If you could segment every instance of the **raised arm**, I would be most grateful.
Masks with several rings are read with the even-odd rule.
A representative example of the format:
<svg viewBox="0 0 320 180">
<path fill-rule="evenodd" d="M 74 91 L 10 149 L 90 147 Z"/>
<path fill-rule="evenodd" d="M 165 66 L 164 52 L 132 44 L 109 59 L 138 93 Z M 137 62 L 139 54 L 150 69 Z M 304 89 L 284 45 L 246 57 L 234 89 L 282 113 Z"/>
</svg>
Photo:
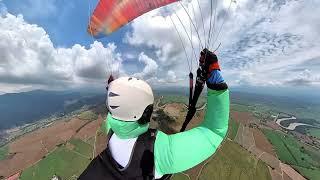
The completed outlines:
<svg viewBox="0 0 320 180">
<path fill-rule="evenodd" d="M 199 126 L 184 132 L 172 135 L 168 135 L 160 131 L 157 133 L 154 152 L 155 152 L 155 165 L 156 171 L 159 175 L 170 174 L 181 172 L 191 168 L 202 162 L 214 154 L 226 135 L 228 127 L 229 113 L 229 91 L 221 75 L 220 69 L 212 69 L 209 74 L 211 74 L 207 80 L 208 92 L 207 107 L 205 117 L 203 121 Z"/>
</svg>

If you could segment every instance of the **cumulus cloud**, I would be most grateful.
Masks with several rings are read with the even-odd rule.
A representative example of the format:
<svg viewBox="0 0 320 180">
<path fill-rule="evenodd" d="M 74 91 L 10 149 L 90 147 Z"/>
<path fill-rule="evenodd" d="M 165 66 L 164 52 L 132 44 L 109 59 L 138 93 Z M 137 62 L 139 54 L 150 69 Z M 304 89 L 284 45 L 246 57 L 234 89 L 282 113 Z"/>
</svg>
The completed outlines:
<svg viewBox="0 0 320 180">
<path fill-rule="evenodd" d="M 48 35 L 43 28 L 36 25 L 27 23 L 24 19 L 22 15 L 15 16 L 8 13 L 0 17 L 0 78 L 0 83 L 27 85 L 38 85 L 50 87 L 59 86 L 71 86 L 90 83 L 101 83 L 105 81 L 106 75 L 121 69 L 121 54 L 116 52 L 116 46 L 111 43 L 104 47 L 100 42 L 94 42 L 88 49 L 82 46 L 76 44 L 70 48 L 55 48 Z"/>
<path fill-rule="evenodd" d="M 168 81 L 171 82 L 176 82 L 177 80 L 177 79 L 176 75 L 174 71 L 168 71 L 167 75 L 168 77 Z"/>
<path fill-rule="evenodd" d="M 305 69 L 305 70 L 299 73 L 292 73 L 292 77 L 287 78 L 286 83 L 296 86 L 303 85 L 311 86 L 309 85 L 320 85 L 320 77 L 319 75 L 315 75 L 315 73 L 308 69 Z"/>
<path fill-rule="evenodd" d="M 217 1 L 203 0 L 190 0 L 171 4 L 163 8 L 157 9 L 138 18 L 129 25 L 129 30 L 123 38 L 123 42 L 132 50 L 123 54 L 119 53 L 116 45 L 112 43 L 105 45 L 96 41 L 87 48 L 76 44 L 69 48 L 55 47 L 44 29 L 36 25 L 27 23 L 22 16 L 15 16 L 7 13 L 6 9 L 0 6 L 1 17 L 0 22 L 0 82 L 10 89 L 16 87 L 23 88 L 49 86 L 60 86 L 104 82 L 107 75 L 120 69 L 120 73 L 125 74 L 129 72 L 122 64 L 125 58 L 128 68 L 133 67 L 129 74 L 145 79 L 151 82 L 163 84 L 168 83 L 187 84 L 189 70 L 195 71 L 200 51 L 205 44 L 211 49 L 216 49 L 221 41 L 221 45 L 217 52 L 225 79 L 232 85 L 273 86 L 311 86 L 319 86 L 320 66 L 320 15 L 320 1 L 282 0 L 237 0 L 236 2 L 229 0 Z M 54 14 L 57 8 L 49 1 L 48 8 Z M 206 41 L 212 24 L 210 43 Z M 211 1 L 213 6 L 212 14 L 217 16 L 211 17 Z M 187 10 L 194 24 L 190 23 Z M 47 2 L 33 1 L 37 4 Z M 200 2 L 201 12 L 198 6 Z"/>
<path fill-rule="evenodd" d="M 193 47 L 199 49 L 199 41 L 197 41 L 197 36 L 194 29 L 191 36 L 190 23 L 187 16 L 181 7 L 177 6 L 178 2 L 174 4 L 166 7 L 175 8 L 173 9 L 168 9 L 164 8 L 155 10 L 138 18 L 131 24 L 132 30 L 127 33 L 124 40 L 126 42 L 130 45 L 137 47 L 146 46 L 154 51 L 155 59 L 159 65 L 159 78 L 163 78 L 169 70 L 179 70 L 178 74 L 180 75 L 182 71 L 185 71 L 195 67 L 199 53 L 194 53 L 190 44 L 190 40 L 192 41 Z M 184 25 L 187 29 L 189 35 L 187 36 L 184 30 Z M 179 18 L 185 24 L 179 24 Z M 180 35 L 181 39 L 175 29 L 175 25 Z M 171 14 L 172 12 L 176 12 L 176 14 Z M 185 47 L 185 51 L 182 45 L 182 43 Z M 165 14 L 171 15 L 169 17 Z M 188 57 L 185 56 L 186 53 Z"/>
<path fill-rule="evenodd" d="M 138 60 L 145 65 L 143 70 L 141 71 L 143 72 L 135 73 L 133 76 L 144 79 L 144 80 L 148 80 L 153 77 L 157 75 L 156 74 L 158 68 L 158 64 L 152 59 L 146 55 L 145 55 L 144 52 L 140 53 Z"/>
<path fill-rule="evenodd" d="M 318 81 L 320 64 L 319 66 L 320 54 L 320 17 L 318 12 L 320 12 L 320 2 L 316 1 L 268 0 L 237 0 L 235 3 L 230 0 L 212 1 L 213 7 L 217 4 L 216 18 L 211 19 L 211 24 L 215 24 L 211 31 L 213 35 L 211 38 L 210 49 L 215 49 L 221 41 L 222 44 L 217 53 L 220 59 L 224 74 L 229 83 L 234 85 L 283 86 L 292 85 L 293 81 L 297 85 L 319 85 Z M 180 4 L 176 3 L 164 9 L 158 9 L 139 18 L 130 25 L 132 29 L 125 38 L 126 42 L 134 46 L 146 46 L 155 52 L 156 56 L 155 60 L 158 61 L 160 74 L 164 74 L 169 70 L 175 72 L 177 78 L 182 78 L 186 74 L 187 66 L 183 48 L 174 27 L 176 25 L 182 41 L 186 48 L 189 59 L 197 59 L 200 43 L 195 29 L 190 24 L 189 18 Z M 183 4 L 197 27 L 200 38 L 203 44 L 206 42 L 207 36 L 210 28 L 211 1 L 200 1 L 201 13 L 196 0 L 187 1 Z M 298 77 L 297 74 L 303 74 L 306 69 L 310 71 L 310 77 Z M 170 17 L 174 20 L 174 25 L 171 21 Z M 202 25 L 202 16 L 204 20 L 204 25 Z M 195 48 L 195 55 L 191 52 Z M 180 17 L 179 21 L 176 15 Z M 181 20 L 184 25 L 179 22 Z"/>
</svg>

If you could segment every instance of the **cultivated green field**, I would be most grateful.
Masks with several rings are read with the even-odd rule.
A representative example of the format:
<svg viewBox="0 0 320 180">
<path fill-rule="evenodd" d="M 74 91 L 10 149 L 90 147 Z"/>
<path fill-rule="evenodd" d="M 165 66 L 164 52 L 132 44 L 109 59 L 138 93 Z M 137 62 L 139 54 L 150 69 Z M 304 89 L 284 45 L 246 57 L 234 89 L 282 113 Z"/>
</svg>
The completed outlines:
<svg viewBox="0 0 320 180">
<path fill-rule="evenodd" d="M 243 180 L 252 179 L 267 180 L 271 180 L 271 176 L 267 167 L 263 162 L 250 155 L 249 152 L 242 148 L 237 144 L 231 141 L 227 140 L 211 159 L 209 159 L 207 164 L 204 164 L 196 169 L 198 171 L 197 174 L 200 173 L 199 180 L 210 180 L 217 179 L 221 180 L 238 179 Z M 170 180 L 181 180 L 190 179 L 186 175 L 182 174 L 175 174 Z M 191 172 L 195 173 L 193 169 Z M 188 171 L 185 173 L 188 174 Z"/>
<path fill-rule="evenodd" d="M 239 146 L 239 145 L 231 141 L 226 141 L 214 156 L 209 162 L 203 169 L 199 178 L 203 180 L 208 180 L 217 179 L 221 180 L 238 179 L 243 180 L 252 179 L 267 180 L 271 180 L 271 177 L 267 167 L 263 162 L 255 158 L 249 154 L 250 153 Z"/>
<path fill-rule="evenodd" d="M 79 118 L 85 120 L 96 120 L 98 117 L 99 116 L 95 113 L 89 110 L 87 111 L 85 111 L 78 115 Z"/>
<path fill-rule="evenodd" d="M 320 154 L 319 150 L 316 149 L 308 145 L 306 145 L 305 148 L 306 153 L 310 155 L 314 161 L 319 162 L 320 162 Z M 320 170 L 320 165 L 318 162 L 318 167 Z"/>
<path fill-rule="evenodd" d="M 320 138 L 320 129 L 315 129 L 313 128 L 308 130 L 308 134 L 315 137 Z"/>
<path fill-rule="evenodd" d="M 8 146 L 3 146 L 1 147 L 0 148 L 0 160 L 1 160 L 5 159 L 8 154 Z"/>
<path fill-rule="evenodd" d="M 92 137 L 88 139 L 87 138 L 86 143 L 87 143 L 91 145 L 92 146 L 93 146 L 95 141 L 95 137 Z"/>
<path fill-rule="evenodd" d="M 71 142 L 70 143 L 74 145 L 75 146 L 73 150 L 74 151 L 75 151 L 81 154 L 90 158 L 92 155 L 92 153 L 93 149 L 91 145 L 79 139 L 73 139 L 69 141 Z"/>
<path fill-rule="evenodd" d="M 263 132 L 266 136 L 267 138 L 274 147 L 278 156 L 282 162 L 284 162 L 290 164 L 296 164 L 295 158 L 293 156 L 288 150 L 283 141 L 282 142 L 281 134 L 270 130 L 264 129 Z"/>
<path fill-rule="evenodd" d="M 188 176 L 181 173 L 177 173 L 179 174 L 174 174 L 171 178 L 171 180 L 189 180 Z"/>
<path fill-rule="evenodd" d="M 313 176 L 311 172 L 313 172 L 312 169 L 319 170 L 320 164 L 320 162 L 316 159 L 319 159 L 319 152 L 317 152 L 312 148 L 308 146 L 304 145 L 291 136 L 280 132 L 268 130 L 264 129 L 263 132 L 274 147 L 279 158 L 282 162 L 289 164 L 295 167 L 299 167 L 304 171 L 299 171 L 299 169 L 297 169 L 301 174 L 307 177 L 311 177 Z"/>
<path fill-rule="evenodd" d="M 308 179 L 313 180 L 319 180 L 320 178 L 320 170 L 318 169 L 309 169 L 297 166 L 292 166 L 302 174 L 305 175 Z"/>
<path fill-rule="evenodd" d="M 68 149 L 64 146 L 61 146 L 51 153 L 49 155 L 33 166 L 23 171 L 20 178 L 21 180 L 42 179 L 50 179 L 54 176 L 52 175 L 57 175 L 64 179 L 68 179 L 72 177 L 73 176 L 79 176 L 87 166 L 90 161 L 90 160 Z"/>
</svg>

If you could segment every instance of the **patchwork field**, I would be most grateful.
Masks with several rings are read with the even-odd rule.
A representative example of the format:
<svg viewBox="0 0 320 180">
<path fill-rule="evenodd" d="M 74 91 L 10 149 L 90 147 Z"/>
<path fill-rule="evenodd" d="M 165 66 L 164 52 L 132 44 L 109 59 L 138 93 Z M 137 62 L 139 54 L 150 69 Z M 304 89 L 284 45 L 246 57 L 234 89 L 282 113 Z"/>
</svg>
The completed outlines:
<svg viewBox="0 0 320 180">
<path fill-rule="evenodd" d="M 47 179 L 51 178 L 56 175 L 64 179 L 77 179 L 77 178 L 87 166 L 92 159 L 105 148 L 105 142 L 106 137 L 100 130 L 100 126 L 102 122 L 102 118 L 103 117 L 99 116 L 98 120 L 88 123 L 76 134 L 67 142 L 58 146 L 55 150 L 47 155 L 41 160 L 37 163 L 30 167 L 24 170 L 21 175 L 21 179 Z"/>
<path fill-rule="evenodd" d="M 75 118 L 68 121 L 59 121 L 48 127 L 39 129 L 31 133 L 25 135 L 12 142 L 8 146 L 8 152 L 13 156 L 4 160 L 0 161 L 0 175 L 4 176 L 6 177 L 26 168 L 35 163 L 41 159 L 47 154 L 56 148 L 57 145 L 64 143 L 70 139 L 82 125 L 87 122 L 82 120 Z"/>
<path fill-rule="evenodd" d="M 298 172 L 310 179 L 320 179 L 320 155 L 313 147 L 304 145 L 291 136 L 277 130 L 272 130 L 260 128 L 256 123 L 259 123 L 258 117 L 249 111 L 251 107 L 243 105 L 231 105 L 231 111 L 229 125 L 228 137 L 214 155 L 201 164 L 185 172 L 176 174 L 171 179 L 175 180 L 196 179 L 208 180 L 215 179 L 262 179 L 288 180 L 300 178 L 305 179 Z M 95 111 L 85 111 L 68 121 L 64 121 L 56 122 L 51 125 L 28 134 L 5 146 L 0 148 L 0 176 L 7 176 L 20 173 L 19 169 L 24 169 L 21 173 L 20 179 L 51 179 L 55 174 L 64 179 L 76 179 L 85 168 L 90 161 L 106 147 L 106 133 L 100 128 L 104 118 L 96 115 Z M 161 130 L 170 134 L 178 131 L 183 123 L 187 110 L 186 105 L 188 98 L 166 96 L 159 101 L 163 106 L 156 109 L 154 120 L 151 123 L 153 128 L 160 128 Z M 204 111 L 200 110 L 195 114 L 194 118 L 190 123 L 187 128 L 188 129 L 195 127 L 203 120 L 204 115 Z M 319 132 L 315 130 L 308 132 L 315 135 Z M 287 164 L 281 163 L 278 158 L 283 162 Z"/>
<path fill-rule="evenodd" d="M 314 177 L 320 178 L 320 173 L 318 173 L 318 176 L 315 176 L 317 173 L 314 172 L 319 172 L 320 163 L 317 159 L 318 153 L 312 153 L 312 149 L 311 149 L 302 144 L 294 138 L 292 136 L 285 134 L 281 132 L 264 129 L 263 131 L 264 133 L 275 149 L 278 156 L 281 161 L 292 166 L 307 178 L 314 179 Z"/>
<path fill-rule="evenodd" d="M 248 112 L 232 111 L 231 110 L 230 117 L 233 119 L 237 122 L 239 122 L 243 124 L 244 125 L 249 125 L 251 123 L 256 121 L 256 119 L 253 115 L 252 113 Z"/>
<path fill-rule="evenodd" d="M 60 177 L 64 179 L 68 179 L 74 176 L 75 177 L 80 175 L 86 167 L 91 160 L 80 154 L 75 151 L 67 149 L 66 146 L 61 146 L 48 155 L 42 160 L 33 166 L 24 170 L 20 177 L 21 180 L 39 179 L 51 179 L 54 175 L 58 175 Z"/>
<path fill-rule="evenodd" d="M 244 180 L 249 179 L 254 179 L 258 178 L 262 180 L 271 180 L 271 176 L 269 172 L 268 167 L 262 161 L 257 159 L 248 152 L 242 148 L 237 144 L 231 141 L 227 140 L 216 153 L 216 154 L 203 163 L 185 172 L 173 175 L 172 180 L 182 180 L 195 179 L 208 180 L 217 179 L 221 180 L 238 179 Z"/>
<path fill-rule="evenodd" d="M 85 120 L 79 118 L 75 118 L 65 121 L 63 120 L 53 123 L 49 126 L 36 130 L 21 137 L 0 149 L 0 176 L 8 177 L 22 170 L 26 169 L 21 176 L 29 178 L 28 172 L 33 172 L 32 174 L 36 177 L 44 177 L 43 173 L 37 172 L 43 167 L 47 167 L 46 162 L 52 162 L 59 156 L 63 157 L 67 156 L 73 159 L 64 159 L 61 160 L 57 159 L 58 166 L 64 167 L 64 165 L 60 165 L 66 160 L 71 163 L 75 163 L 82 167 L 82 165 L 88 163 L 96 153 L 93 153 L 94 147 L 99 147 L 99 151 L 101 151 L 103 145 L 97 144 L 96 132 L 99 128 L 102 122 L 102 117 L 100 116 L 93 116 L 92 112 L 86 112 L 86 118 L 94 118 Z M 47 171 L 58 172 L 62 172 L 54 166 Z M 61 173 L 63 177 L 69 176 L 67 174 Z M 103 143 L 103 141 L 99 141 L 99 143 Z M 98 117 L 98 120 L 94 120 L 97 119 L 94 117 Z M 65 166 L 69 167 L 67 163 Z M 52 174 L 49 174 L 52 178 Z"/>
<path fill-rule="evenodd" d="M 272 146 L 268 140 L 262 132 L 258 129 L 254 128 L 255 129 L 252 129 L 256 147 L 262 150 L 263 151 L 268 153 L 276 157 L 276 154 Z"/>
<path fill-rule="evenodd" d="M 226 141 L 218 151 L 216 155 L 205 165 L 202 171 L 199 175 L 200 179 L 208 179 L 206 180 L 217 179 L 225 180 L 232 179 L 239 179 L 243 180 L 252 179 L 267 180 L 271 178 L 269 171 L 266 165 L 262 161 L 255 158 L 248 152 L 240 147 L 239 145 L 231 141 Z"/>
<path fill-rule="evenodd" d="M 231 108 L 232 111 L 244 112 L 248 112 L 252 109 L 246 105 L 238 104 L 231 104 L 230 108 Z"/>
</svg>

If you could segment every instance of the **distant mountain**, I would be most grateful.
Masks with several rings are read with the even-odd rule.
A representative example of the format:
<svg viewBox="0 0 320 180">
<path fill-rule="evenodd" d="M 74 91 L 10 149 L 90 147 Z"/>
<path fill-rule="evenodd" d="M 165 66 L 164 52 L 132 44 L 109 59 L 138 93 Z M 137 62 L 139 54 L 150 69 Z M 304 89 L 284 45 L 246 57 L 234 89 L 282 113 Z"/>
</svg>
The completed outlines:
<svg viewBox="0 0 320 180">
<path fill-rule="evenodd" d="M 250 106 L 269 107 L 266 109 L 272 110 L 276 112 L 283 112 L 296 115 L 298 117 L 304 119 L 314 119 L 320 122 L 320 102 L 318 96 L 313 93 L 309 90 L 300 90 L 295 92 L 294 90 L 283 89 L 265 88 L 265 91 L 261 88 L 230 88 L 231 102 L 232 103 L 242 104 Z M 173 87 L 159 87 L 154 90 L 156 95 L 180 95 L 189 96 L 189 91 L 188 87 Z M 206 87 L 202 95 L 206 96 Z"/>
<path fill-rule="evenodd" d="M 154 89 L 153 88 L 154 93 L 156 96 L 161 95 L 182 95 L 189 96 L 189 88 L 187 87 L 177 87 L 167 86 L 169 87 L 165 86 L 167 87 L 158 87 Z"/>
<path fill-rule="evenodd" d="M 0 95 L 0 129 L 5 129 L 13 127 L 36 121 L 42 118 L 48 117 L 53 114 L 58 113 L 67 113 L 80 108 L 85 105 L 91 105 L 104 102 L 104 94 L 91 94 L 76 92 L 68 92 L 50 91 L 36 90 L 34 91 L 18 93 L 12 93 Z"/>
<path fill-rule="evenodd" d="M 230 87 L 230 91 L 233 92 L 242 92 L 244 93 L 257 94 L 272 97 L 281 97 L 293 99 L 316 104 L 320 104 L 320 94 L 317 89 L 310 87 L 259 87 L 248 86 L 244 87 Z"/>
<path fill-rule="evenodd" d="M 268 109 L 278 112 L 282 112 L 294 115 L 299 118 L 308 119 L 314 119 L 320 122 L 320 103 L 315 101 L 309 101 L 309 99 L 293 97 L 294 96 L 279 96 L 267 94 L 257 93 L 253 93 L 234 91 L 230 91 L 231 98 L 231 102 L 234 103 L 255 106 L 263 107 L 268 107 Z"/>
</svg>

